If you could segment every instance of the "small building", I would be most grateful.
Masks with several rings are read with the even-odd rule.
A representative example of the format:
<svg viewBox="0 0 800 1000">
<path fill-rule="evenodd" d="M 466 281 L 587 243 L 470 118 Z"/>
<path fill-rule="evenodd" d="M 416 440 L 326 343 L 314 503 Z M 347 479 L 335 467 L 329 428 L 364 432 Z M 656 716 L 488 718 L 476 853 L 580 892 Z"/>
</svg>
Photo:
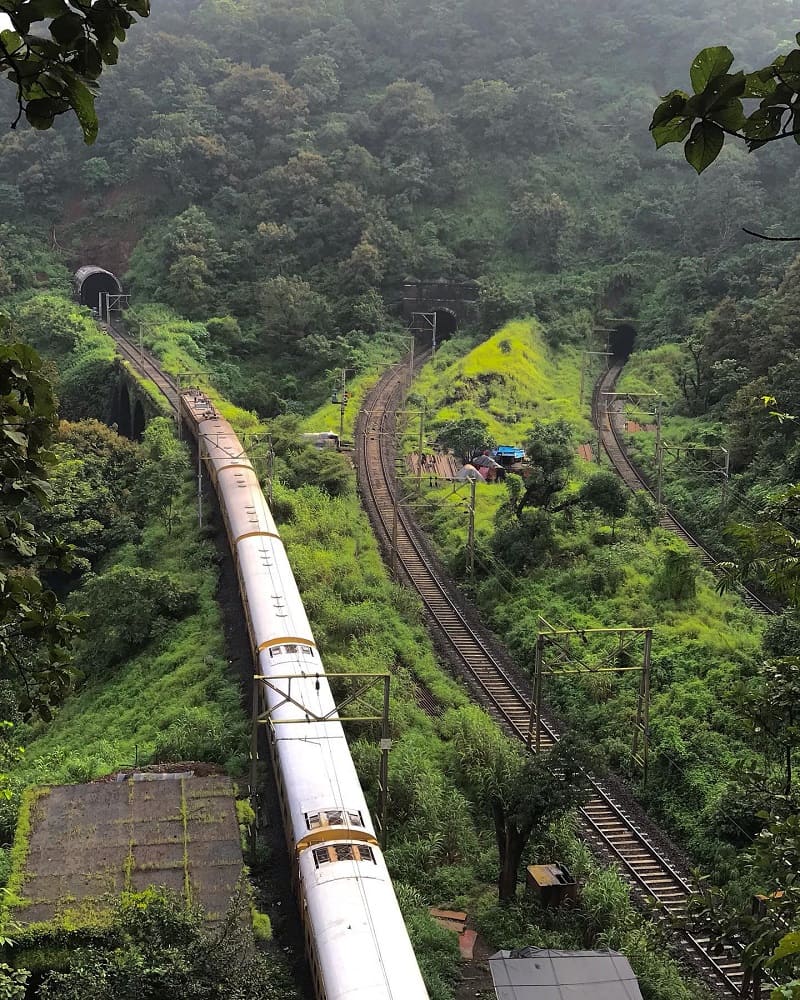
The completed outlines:
<svg viewBox="0 0 800 1000">
<path fill-rule="evenodd" d="M 504 467 L 509 468 L 523 461 L 525 457 L 524 449 L 517 446 L 508 446 L 502 445 L 497 447 L 493 453 L 494 460 Z"/>
<path fill-rule="evenodd" d="M 561 863 L 528 866 L 526 870 L 526 892 L 536 897 L 542 905 L 558 907 L 567 901 L 576 901 L 578 897 L 578 883 L 566 866 Z"/>
<path fill-rule="evenodd" d="M 643 1000 L 637 979 L 627 959 L 616 951 L 558 951 L 529 947 L 512 951 L 499 951 L 489 958 L 489 963 L 497 1000 Z"/>
</svg>

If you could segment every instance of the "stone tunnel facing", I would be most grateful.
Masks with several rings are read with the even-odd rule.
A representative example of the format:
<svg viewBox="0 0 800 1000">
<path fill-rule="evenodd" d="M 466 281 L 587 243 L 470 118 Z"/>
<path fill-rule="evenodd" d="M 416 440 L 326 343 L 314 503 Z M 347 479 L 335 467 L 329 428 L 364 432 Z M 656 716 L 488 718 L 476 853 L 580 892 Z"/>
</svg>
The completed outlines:
<svg viewBox="0 0 800 1000">
<path fill-rule="evenodd" d="M 610 333 L 608 350 L 612 352 L 615 358 L 622 359 L 626 359 L 631 355 L 636 337 L 636 330 L 631 324 L 620 324 Z"/>
<path fill-rule="evenodd" d="M 99 311 L 101 293 L 108 293 L 114 295 L 121 294 L 122 286 L 114 274 L 104 269 L 94 266 L 85 266 L 77 271 L 74 279 L 76 295 L 80 304 Z"/>
</svg>

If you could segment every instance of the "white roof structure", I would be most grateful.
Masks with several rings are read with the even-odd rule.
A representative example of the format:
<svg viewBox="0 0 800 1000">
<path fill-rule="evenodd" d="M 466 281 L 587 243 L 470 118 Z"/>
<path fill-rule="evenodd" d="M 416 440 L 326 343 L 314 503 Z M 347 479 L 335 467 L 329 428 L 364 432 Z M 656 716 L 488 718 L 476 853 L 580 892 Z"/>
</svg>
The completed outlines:
<svg viewBox="0 0 800 1000">
<path fill-rule="evenodd" d="M 471 464 L 465 464 L 459 471 L 456 476 L 456 479 L 460 481 L 465 481 L 471 479 L 482 482 L 483 478 L 478 470 Z"/>
<path fill-rule="evenodd" d="M 497 1000 L 642 1000 L 638 982 L 627 959 L 619 953 L 611 951 L 561 951 L 530 948 L 513 951 L 500 951 L 490 957 L 489 962 Z"/>
</svg>

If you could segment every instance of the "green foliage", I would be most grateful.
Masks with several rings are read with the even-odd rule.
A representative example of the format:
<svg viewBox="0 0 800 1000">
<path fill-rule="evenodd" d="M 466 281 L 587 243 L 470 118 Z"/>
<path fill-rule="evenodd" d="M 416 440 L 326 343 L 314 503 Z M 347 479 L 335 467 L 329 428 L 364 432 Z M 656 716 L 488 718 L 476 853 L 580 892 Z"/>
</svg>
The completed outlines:
<svg viewBox="0 0 800 1000">
<path fill-rule="evenodd" d="M 617 518 L 624 516 L 629 506 L 630 492 L 614 472 L 601 472 L 593 476 L 582 485 L 578 494 L 578 501 L 582 506 L 596 509 L 612 519 L 612 539 L 613 541 Z"/>
<path fill-rule="evenodd" d="M 46 480 L 53 456 L 49 450 L 55 427 L 55 402 L 39 356 L 29 347 L 18 345 L 0 348 L 0 557 L 0 659 L 3 675 L 21 686 L 18 704 L 25 714 L 35 711 L 49 719 L 51 705 L 65 695 L 70 679 L 67 664 L 78 621 L 75 616 L 67 614 L 54 593 L 43 585 L 34 564 L 44 568 L 66 565 L 64 553 L 27 518 L 26 503 L 34 510 L 46 504 L 51 494 Z"/>
<path fill-rule="evenodd" d="M 575 445 L 572 427 L 565 419 L 549 422 L 536 420 L 527 435 L 525 445 L 526 457 L 530 465 L 530 471 L 526 470 L 524 489 L 516 502 L 514 509 L 517 515 L 527 506 L 548 507 L 556 494 L 563 490 L 567 484 L 574 459 Z"/>
<path fill-rule="evenodd" d="M 242 720 L 231 728 L 229 720 L 220 717 L 220 713 L 211 706 L 192 706 L 184 708 L 157 739 L 153 751 L 153 759 L 157 761 L 208 761 L 222 764 L 233 770 L 238 770 L 241 766 L 235 757 L 241 748 L 245 728 Z"/>
<path fill-rule="evenodd" d="M 465 464 L 470 461 L 485 450 L 494 447 L 495 442 L 489 434 L 487 425 L 482 421 L 471 418 L 449 421 L 440 428 L 437 434 L 437 440 L 443 449 L 453 450 Z"/>
<path fill-rule="evenodd" d="M 255 907 L 251 907 L 251 919 L 254 938 L 259 941 L 269 941 L 272 937 L 272 928 L 270 919 L 268 915 L 259 911 Z"/>
<path fill-rule="evenodd" d="M 759 628 L 734 596 L 715 593 L 716 580 L 694 563 L 688 551 L 657 526 L 659 516 L 651 500 L 641 504 L 635 493 L 628 512 L 617 519 L 615 544 L 602 514 L 577 502 L 595 468 L 564 450 L 571 478 L 549 509 L 525 509 L 518 519 L 511 514 L 524 490 L 520 479 L 508 475 L 505 488 L 486 484 L 477 495 L 478 569 L 472 591 L 488 622 L 510 647 L 521 669 L 529 670 L 534 657 L 539 616 L 574 627 L 608 627 L 610 623 L 654 624 L 650 778 L 643 798 L 650 812 L 698 857 L 727 871 L 727 844 L 741 846 L 744 831 L 758 832 L 751 816 L 754 799 L 733 789 L 732 780 L 762 761 L 761 747 L 738 701 L 737 686 L 755 674 L 759 653 Z M 535 415 L 545 427 L 556 417 L 570 417 L 569 426 L 581 428 L 578 415 L 579 364 L 572 367 L 571 349 L 544 354 L 543 363 L 529 366 L 516 337 L 504 330 L 459 361 L 453 358 L 457 344 L 415 383 L 415 391 L 424 391 L 430 411 L 445 402 L 437 414 L 454 412 L 449 402 L 460 378 L 478 368 L 478 357 L 492 374 L 508 357 L 513 359 L 504 380 L 492 380 L 483 396 L 478 382 L 472 400 L 461 405 L 478 419 L 508 410 L 511 397 L 524 402 L 518 426 L 526 427 Z M 628 730 L 635 708 L 636 688 L 631 678 L 552 679 L 547 682 L 545 696 L 573 730 L 592 741 L 613 767 L 635 782 L 639 775 L 630 768 L 630 743 L 618 735 Z M 648 392 L 651 382 L 673 401 L 681 397 L 674 375 L 679 369 L 680 348 L 674 345 L 633 357 L 624 390 Z M 455 567 L 465 542 L 464 519 L 445 507 L 427 522 L 444 557 Z M 695 596 L 674 600 L 657 579 L 667 550 L 676 546 L 694 581 Z M 497 439 L 512 439 L 505 423 Z M 588 655 L 576 639 L 576 656 Z M 437 491 L 426 491 L 429 502 L 437 498 Z M 498 345 L 508 340 L 511 355 Z"/>
<path fill-rule="evenodd" d="M 312 448 L 307 446 L 294 452 L 287 463 L 287 485 L 296 488 L 306 485 L 318 486 L 331 496 L 340 496 L 352 491 L 352 480 L 346 461 L 342 455 L 333 450 Z"/>
<path fill-rule="evenodd" d="M 663 599 L 678 602 L 685 602 L 695 597 L 696 593 L 698 566 L 695 554 L 682 548 L 667 548 L 663 554 L 660 567 L 657 575 L 654 580 L 654 586 L 657 592 Z"/>
<path fill-rule="evenodd" d="M 71 110 L 78 118 L 86 143 L 91 144 L 97 138 L 98 122 L 94 104 L 97 82 L 104 65 L 116 64 L 118 56 L 118 41 L 124 40 L 126 31 L 135 22 L 134 13 L 146 18 L 150 10 L 148 0 L 111 0 L 101 8 L 90 7 L 76 11 L 60 0 L 35 0 L 31 3 L 8 4 L 5 14 L 12 26 L 0 32 L 0 68 L 15 87 L 19 113 L 12 126 L 16 126 L 23 113 L 34 128 L 49 129 L 57 116 Z"/>
<path fill-rule="evenodd" d="M 647 532 L 651 531 L 658 525 L 660 516 L 658 508 L 654 501 L 646 491 L 642 490 L 638 490 L 633 495 L 630 501 L 629 506 L 630 513 L 643 530 Z"/>
<path fill-rule="evenodd" d="M 693 95 L 674 89 L 655 110 L 650 127 L 657 147 L 672 142 L 683 142 L 687 161 L 700 173 L 716 159 L 723 147 L 726 135 L 742 139 L 750 152 L 774 141 L 800 135 L 795 105 L 800 89 L 800 47 L 779 56 L 769 64 L 752 72 L 729 73 L 735 57 L 725 45 L 703 49 L 692 62 L 690 72 Z M 758 107 L 746 115 L 742 99 L 760 99 Z M 800 46 L 800 33 L 796 39 Z"/>
<path fill-rule="evenodd" d="M 173 423 L 166 417 L 156 417 L 148 423 L 142 437 L 142 446 L 150 461 L 145 473 L 141 478 L 139 493 L 144 509 L 161 517 L 169 535 L 171 535 L 182 488 L 186 475 L 186 450 L 176 441 Z"/>
<path fill-rule="evenodd" d="M 99 575 L 87 578 L 76 598 L 76 605 L 86 617 L 85 635 L 82 640 L 81 660 L 100 674 L 113 665 L 128 659 L 151 639 L 164 633 L 169 627 L 170 620 L 181 619 L 195 612 L 198 606 L 197 590 L 170 574 L 140 567 L 117 566 Z"/>
<path fill-rule="evenodd" d="M 169 995 L 208 1000 L 219 996 L 221 991 L 232 1000 L 276 1000 L 294 997 L 294 993 L 277 961 L 253 949 L 251 934 L 241 913 L 244 901 L 236 900 L 219 930 L 210 931 L 204 925 L 202 915 L 179 900 L 151 888 L 145 892 L 124 894 L 118 903 L 107 937 L 107 944 L 78 948 L 71 952 L 68 971 L 52 972 L 45 977 L 40 989 L 41 1000 L 154 1000 Z"/>
<path fill-rule="evenodd" d="M 19 789 L 30 783 L 84 781 L 133 763 L 136 755 L 145 762 L 158 753 L 169 759 L 190 757 L 220 761 L 235 772 L 241 769 L 241 753 L 246 744 L 237 682 L 230 674 L 224 649 L 219 609 L 215 600 L 217 581 L 216 554 L 210 541 L 198 541 L 194 518 L 176 518 L 170 536 L 162 518 L 154 513 L 144 519 L 138 538 L 106 553 L 95 574 L 78 583 L 70 599 L 75 606 L 86 606 L 102 625 L 99 631 L 87 631 L 77 650 L 76 668 L 86 680 L 66 701 L 47 728 L 35 727 L 25 732 L 26 755 L 11 777 L 14 796 L 8 816 L 0 807 L 0 822 L 5 830 L 12 829 Z M 191 509 L 195 498 L 187 486 L 177 506 Z M 89 477 L 94 476 L 91 448 L 85 453 Z M 104 444 L 95 458 L 102 469 L 107 449 Z M 110 449 L 108 457 L 120 454 L 120 449 Z M 113 474 L 125 475 L 123 465 Z"/>
<path fill-rule="evenodd" d="M 444 724 L 455 753 L 462 780 L 493 821 L 500 862 L 498 882 L 500 900 L 509 901 L 515 898 L 520 860 L 530 837 L 588 800 L 589 788 L 584 769 L 588 762 L 587 754 L 566 737 L 547 752 L 528 754 L 507 739 L 485 713 L 477 709 L 462 709 L 448 714 Z"/>
<path fill-rule="evenodd" d="M 54 447 L 56 461 L 51 476 L 52 500 L 38 519 L 42 529 L 61 538 L 74 549 L 71 572 L 94 565 L 109 551 L 124 542 L 138 537 L 144 522 L 138 500 L 143 478 L 150 468 L 144 467 L 141 449 L 100 422 L 92 420 L 73 424 L 64 422 L 60 424 Z"/>
<path fill-rule="evenodd" d="M 27 984 L 30 978 L 30 973 L 23 969 L 15 969 L 4 963 L 0 963 L 0 999 L 5 1000 L 25 1000 Z"/>
</svg>

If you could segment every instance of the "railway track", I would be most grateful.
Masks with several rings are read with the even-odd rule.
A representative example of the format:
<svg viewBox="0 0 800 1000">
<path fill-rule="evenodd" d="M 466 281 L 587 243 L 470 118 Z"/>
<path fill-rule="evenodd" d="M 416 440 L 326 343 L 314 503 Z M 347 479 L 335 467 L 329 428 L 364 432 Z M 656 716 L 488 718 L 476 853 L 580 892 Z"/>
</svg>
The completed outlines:
<svg viewBox="0 0 800 1000">
<path fill-rule="evenodd" d="M 469 622 L 458 600 L 415 538 L 411 521 L 400 507 L 396 525 L 397 553 L 402 575 L 417 590 L 427 610 L 438 638 L 451 649 L 494 717 L 523 742 L 527 739 L 531 710 L 530 701 Z M 664 855 L 599 781 L 593 780 L 593 797 L 581 811 L 581 825 L 586 838 L 615 860 L 623 877 L 639 895 L 657 900 L 665 914 L 677 919 L 685 914 L 693 886 Z M 382 445 L 393 439 L 395 415 L 402 397 L 407 368 L 400 366 L 385 373 L 369 397 L 356 434 L 356 462 L 365 505 L 386 549 L 391 546 L 394 515 L 395 481 L 393 448 Z M 711 985 L 731 995 L 743 996 L 744 973 L 732 948 L 713 955 L 708 937 L 685 933 L 686 949 Z M 147 352 L 142 352 L 118 330 L 107 327 L 121 355 L 143 376 L 152 381 L 177 412 L 179 387 Z M 432 694 L 420 683 L 416 700 L 433 716 L 442 711 Z M 559 734 L 544 720 L 541 745 L 551 746 Z"/>
<path fill-rule="evenodd" d="M 625 448 L 620 427 L 621 413 L 615 401 L 605 407 L 601 406 L 602 393 L 613 392 L 625 361 L 615 361 L 596 383 L 592 399 L 592 421 L 599 430 L 603 447 L 612 465 L 627 487 L 633 492 L 645 491 L 655 500 L 655 494 L 644 475 L 631 459 Z M 690 547 L 698 552 L 701 562 L 719 577 L 723 577 L 725 572 L 711 553 L 680 521 L 673 512 L 664 508 L 659 521 L 660 526 L 679 537 Z M 756 613 L 762 615 L 772 615 L 776 611 L 743 584 L 736 587 L 743 602 Z"/>
<path fill-rule="evenodd" d="M 362 499 L 385 552 L 392 552 L 395 538 L 398 577 L 417 591 L 428 613 L 432 634 L 439 648 L 447 650 L 491 714 L 518 739 L 527 743 L 531 713 L 531 700 L 500 662 L 501 657 L 470 623 L 463 599 L 421 545 L 415 526 L 401 504 L 395 512 L 396 456 L 394 452 L 395 416 L 402 403 L 408 370 L 402 365 L 385 373 L 367 398 L 356 431 L 356 462 Z M 693 888 L 689 877 L 678 870 L 600 780 L 593 779 L 593 797 L 579 814 L 583 835 L 606 856 L 613 858 L 627 884 L 642 897 L 657 900 L 665 917 L 684 918 Z M 684 933 L 685 950 L 706 979 L 717 991 L 736 996 L 745 996 L 745 977 L 735 949 L 729 946 L 718 955 L 707 936 Z M 555 729 L 544 720 L 542 746 L 550 746 L 559 737 Z"/>
<path fill-rule="evenodd" d="M 123 333 L 109 324 L 103 324 L 103 327 L 114 340 L 119 354 L 128 362 L 145 378 L 153 382 L 177 415 L 179 408 L 179 390 L 176 381 L 160 368 L 156 359 L 146 350 L 140 352 L 138 347 Z"/>
</svg>

